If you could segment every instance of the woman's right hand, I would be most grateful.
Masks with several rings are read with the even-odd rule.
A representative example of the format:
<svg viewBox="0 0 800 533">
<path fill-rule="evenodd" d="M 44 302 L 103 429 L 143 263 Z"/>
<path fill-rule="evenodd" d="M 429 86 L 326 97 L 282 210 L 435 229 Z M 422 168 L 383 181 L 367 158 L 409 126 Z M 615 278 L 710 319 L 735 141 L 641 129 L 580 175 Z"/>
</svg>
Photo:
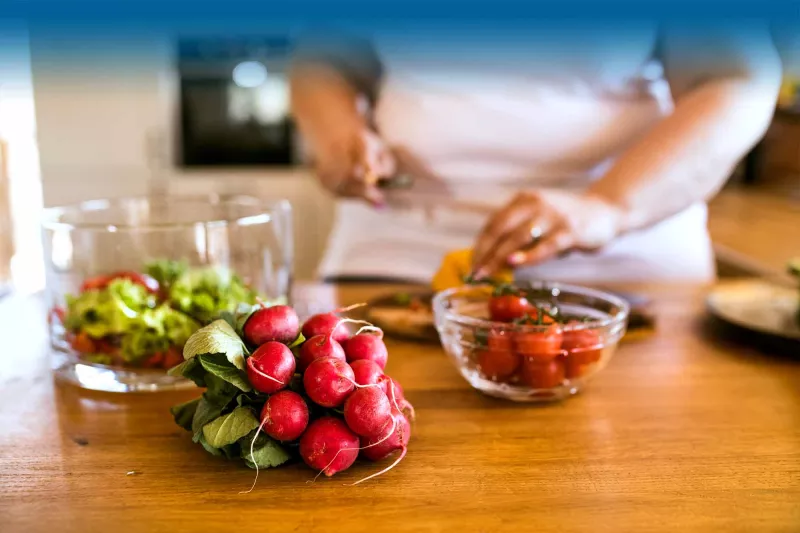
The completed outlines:
<svg viewBox="0 0 800 533">
<path fill-rule="evenodd" d="M 315 157 L 315 167 L 318 178 L 323 186 L 338 196 L 363 199 L 375 206 L 383 206 L 386 200 L 376 184 L 380 178 L 392 176 L 395 172 L 395 160 L 379 136 L 369 129 L 360 104 L 363 99 L 352 85 L 334 68 L 317 63 L 295 65 L 291 73 L 291 94 L 292 110 L 301 131 L 312 147 Z"/>
<path fill-rule="evenodd" d="M 385 205 L 385 197 L 377 185 L 379 179 L 393 176 L 395 172 L 395 159 L 381 138 L 358 120 L 350 124 L 340 124 L 322 134 L 318 133 L 315 145 L 316 156 L 315 167 L 318 178 L 324 187 L 340 197 L 361 198 L 377 208 Z"/>
</svg>

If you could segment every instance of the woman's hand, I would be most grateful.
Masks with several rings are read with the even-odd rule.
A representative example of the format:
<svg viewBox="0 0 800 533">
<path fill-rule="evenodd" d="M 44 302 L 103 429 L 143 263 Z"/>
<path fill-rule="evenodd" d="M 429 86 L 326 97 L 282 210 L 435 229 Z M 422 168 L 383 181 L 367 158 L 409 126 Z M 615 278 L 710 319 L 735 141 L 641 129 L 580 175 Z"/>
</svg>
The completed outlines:
<svg viewBox="0 0 800 533">
<path fill-rule="evenodd" d="M 316 173 L 324 187 L 339 196 L 363 199 L 377 207 L 382 206 L 385 202 L 384 194 L 377 188 L 377 181 L 381 178 L 393 176 L 395 169 L 395 161 L 390 151 L 376 134 L 362 125 L 357 124 L 348 126 L 342 125 L 324 134 L 318 135 L 316 145 Z"/>
<path fill-rule="evenodd" d="M 474 275 L 478 278 L 487 277 L 509 266 L 515 267 L 537 264 L 551 259 L 571 250 L 591 251 L 602 247 L 614 239 L 621 231 L 624 214 L 621 208 L 600 197 L 591 194 L 552 190 L 520 192 L 515 198 L 491 217 L 480 234 L 474 250 Z"/>
<path fill-rule="evenodd" d="M 351 84 L 335 69 L 322 64 L 297 65 L 291 72 L 291 88 L 292 110 L 301 131 L 313 149 L 317 174 L 323 186 L 338 196 L 361 198 L 377 206 L 383 205 L 385 199 L 376 184 L 380 178 L 392 176 L 395 171 L 395 162 L 390 152 L 377 134 L 368 128 L 363 111 L 363 98 Z"/>
</svg>

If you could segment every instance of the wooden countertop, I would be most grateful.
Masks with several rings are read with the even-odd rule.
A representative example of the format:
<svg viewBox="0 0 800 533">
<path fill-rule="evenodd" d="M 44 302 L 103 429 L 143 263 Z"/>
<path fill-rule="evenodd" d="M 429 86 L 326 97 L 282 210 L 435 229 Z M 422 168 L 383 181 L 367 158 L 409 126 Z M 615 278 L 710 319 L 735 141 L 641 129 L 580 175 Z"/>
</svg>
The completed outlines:
<svg viewBox="0 0 800 533">
<path fill-rule="evenodd" d="M 89 392 L 53 383 L 48 370 L 41 303 L 37 298 L 14 297 L 0 303 L 3 349 L 0 359 L 0 528 L 3 532 L 188 531 L 282 532 L 531 531 L 643 532 L 648 531 L 797 531 L 800 526 L 800 361 L 763 355 L 711 339 L 701 326 L 704 290 L 700 287 L 649 286 L 639 288 L 654 297 L 659 321 L 657 334 L 648 340 L 625 345 L 585 392 L 563 403 L 539 407 L 518 405 L 488 398 L 470 389 L 439 348 L 391 341 L 388 371 L 402 383 L 418 414 L 407 459 L 383 478 L 354 487 L 344 486 L 376 470 L 374 464 L 359 465 L 335 477 L 307 484 L 315 474 L 301 464 L 263 472 L 253 493 L 238 494 L 252 483 L 254 471 L 208 454 L 173 423 L 167 407 L 192 395 L 185 393 L 116 395 Z M 376 289 L 343 289 L 341 303 L 357 302 Z"/>
</svg>

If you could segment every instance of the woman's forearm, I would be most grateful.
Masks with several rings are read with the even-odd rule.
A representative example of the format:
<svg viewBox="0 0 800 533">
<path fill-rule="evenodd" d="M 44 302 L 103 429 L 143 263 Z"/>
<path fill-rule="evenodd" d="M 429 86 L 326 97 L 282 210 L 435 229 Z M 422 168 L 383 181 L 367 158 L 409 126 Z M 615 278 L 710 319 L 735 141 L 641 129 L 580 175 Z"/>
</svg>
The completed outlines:
<svg viewBox="0 0 800 533">
<path fill-rule="evenodd" d="M 292 111 L 302 134 L 313 144 L 323 132 L 342 129 L 345 125 L 358 123 L 359 128 L 364 124 L 364 119 L 358 108 L 358 92 L 336 69 L 321 64 L 296 65 L 290 72 L 290 91 Z"/>
<path fill-rule="evenodd" d="M 604 199 L 618 207 L 621 213 L 618 230 L 622 233 L 651 225 L 697 202 L 707 200 L 722 186 L 736 164 L 762 137 L 771 120 L 780 79 L 772 68 L 754 77 L 731 77 L 707 81 L 686 94 L 678 102 L 673 114 L 661 122 L 625 152 L 607 174 L 591 186 L 588 192 Z"/>
</svg>

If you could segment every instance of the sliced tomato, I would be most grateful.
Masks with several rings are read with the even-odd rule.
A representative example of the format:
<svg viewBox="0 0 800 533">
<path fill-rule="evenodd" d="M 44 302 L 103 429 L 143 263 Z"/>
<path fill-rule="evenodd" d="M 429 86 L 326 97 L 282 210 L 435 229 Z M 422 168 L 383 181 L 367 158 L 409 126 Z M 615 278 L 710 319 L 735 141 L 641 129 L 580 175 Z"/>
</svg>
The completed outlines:
<svg viewBox="0 0 800 533">
<path fill-rule="evenodd" d="M 119 348 L 116 346 L 106 338 L 103 338 L 94 340 L 96 353 L 99 353 L 111 355 L 115 355 L 119 352 Z"/>
<path fill-rule="evenodd" d="M 519 331 L 514 334 L 514 346 L 517 354 L 523 358 L 530 359 L 541 362 L 548 361 L 553 359 L 562 353 L 562 348 L 563 332 L 559 326 L 554 324 L 541 331 Z"/>
<path fill-rule="evenodd" d="M 81 292 L 92 290 L 100 290 L 105 288 L 113 281 L 117 279 L 126 279 L 147 289 L 149 293 L 157 294 L 159 291 L 159 284 L 155 279 L 148 275 L 130 271 L 121 271 L 106 275 L 98 276 L 85 280 L 81 287 Z"/>
<path fill-rule="evenodd" d="M 141 366 L 145 368 L 161 368 L 163 364 L 165 357 L 165 352 L 156 352 L 141 363 Z"/>
<path fill-rule="evenodd" d="M 168 349 L 165 353 L 161 366 L 166 369 L 174 367 L 183 362 L 183 355 L 181 350 L 173 346 Z"/>
<path fill-rule="evenodd" d="M 526 385 L 535 389 L 549 389 L 557 387 L 561 385 L 565 378 L 565 369 L 563 359 L 558 357 L 547 361 L 540 361 L 528 358 L 522 360 L 521 381 Z"/>
<path fill-rule="evenodd" d="M 79 353 L 88 354 L 97 353 L 95 342 L 86 332 L 79 332 L 70 341 L 72 348 Z"/>
<path fill-rule="evenodd" d="M 490 317 L 493 321 L 510 322 L 528 316 L 534 317 L 537 313 L 535 306 L 532 304 L 523 296 L 515 294 L 492 295 L 489 300 L 489 309 Z"/>
<path fill-rule="evenodd" d="M 91 290 L 99 290 L 107 287 L 110 282 L 112 278 L 106 275 L 102 275 L 86 279 L 81 286 L 80 289 L 81 292 L 85 292 Z"/>
</svg>

